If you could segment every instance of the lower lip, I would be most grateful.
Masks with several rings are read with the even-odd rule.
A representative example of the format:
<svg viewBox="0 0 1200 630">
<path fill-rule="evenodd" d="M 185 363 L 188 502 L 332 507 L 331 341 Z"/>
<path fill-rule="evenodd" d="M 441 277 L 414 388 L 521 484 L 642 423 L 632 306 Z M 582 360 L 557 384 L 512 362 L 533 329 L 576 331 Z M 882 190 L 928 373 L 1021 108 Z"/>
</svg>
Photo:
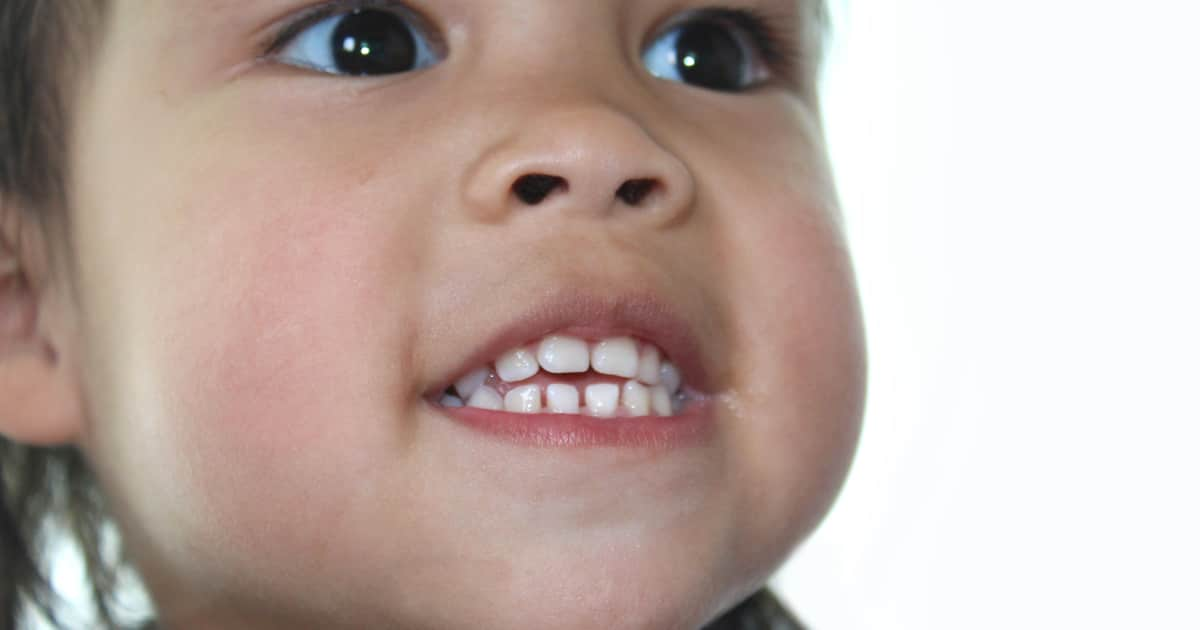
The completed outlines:
<svg viewBox="0 0 1200 630">
<path fill-rule="evenodd" d="M 572 414 L 521 414 L 467 407 L 441 409 L 446 415 L 474 430 L 523 446 L 564 448 L 579 447 L 613 447 L 651 449 L 670 449 L 701 445 L 711 438 L 714 422 L 714 408 L 711 400 L 693 400 L 676 415 L 667 417 L 658 416 L 603 418 Z"/>
</svg>

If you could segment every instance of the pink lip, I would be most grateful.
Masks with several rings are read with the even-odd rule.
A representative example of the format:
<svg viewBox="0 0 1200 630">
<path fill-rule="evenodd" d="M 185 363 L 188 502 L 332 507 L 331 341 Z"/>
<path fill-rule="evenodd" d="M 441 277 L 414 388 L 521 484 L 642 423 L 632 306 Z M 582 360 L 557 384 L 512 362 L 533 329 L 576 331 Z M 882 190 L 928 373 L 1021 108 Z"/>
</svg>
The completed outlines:
<svg viewBox="0 0 1200 630">
<path fill-rule="evenodd" d="M 703 443 L 709 438 L 714 423 L 712 402 L 708 398 L 690 402 L 679 414 L 668 417 L 600 418 L 571 414 L 521 414 L 473 408 L 441 408 L 447 415 L 471 428 L 521 445 L 539 447 L 595 447 L 599 446 L 656 449 L 676 448 Z"/>
</svg>

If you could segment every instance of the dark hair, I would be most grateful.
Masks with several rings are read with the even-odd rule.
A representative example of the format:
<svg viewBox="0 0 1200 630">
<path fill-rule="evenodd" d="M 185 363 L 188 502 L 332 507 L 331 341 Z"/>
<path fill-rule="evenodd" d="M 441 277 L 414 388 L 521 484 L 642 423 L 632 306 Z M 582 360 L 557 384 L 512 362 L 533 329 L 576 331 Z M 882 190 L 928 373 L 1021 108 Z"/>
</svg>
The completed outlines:
<svg viewBox="0 0 1200 630">
<path fill-rule="evenodd" d="M 35 221 L 46 235 L 63 225 L 69 195 L 65 188 L 71 99 L 76 73 L 86 68 L 83 61 L 105 11 L 106 0 L 3 0 L 0 4 L 0 200 L 1 221 L 15 218 L 7 213 L 22 213 L 21 219 Z M 16 628 L 35 610 L 55 626 L 64 628 L 61 601 L 49 583 L 47 548 L 56 535 L 73 541 L 81 554 L 98 621 L 114 628 L 115 586 L 122 564 L 118 554 L 103 555 L 106 520 L 102 499 L 80 452 L 73 447 L 39 448 L 21 445 L 0 437 L 0 588 L 0 629 Z"/>
<path fill-rule="evenodd" d="M 85 57 L 95 44 L 106 9 L 107 0 L 0 0 L 0 201 L 0 212 L 22 212 L 48 235 L 65 224 L 70 201 L 66 188 L 72 99 L 79 74 L 86 69 Z M 18 628 L 32 613 L 39 613 L 55 627 L 68 628 L 63 601 L 50 584 L 48 549 L 56 536 L 74 543 L 83 561 L 85 579 L 98 622 L 108 628 L 120 628 L 119 577 L 128 565 L 117 547 L 101 494 L 81 453 L 73 447 L 42 448 L 25 446 L 0 436 L 0 630 Z M 803 628 L 767 589 L 762 589 L 708 625 L 706 630 L 799 630 Z M 813 4 L 823 24 L 823 2 Z"/>
</svg>

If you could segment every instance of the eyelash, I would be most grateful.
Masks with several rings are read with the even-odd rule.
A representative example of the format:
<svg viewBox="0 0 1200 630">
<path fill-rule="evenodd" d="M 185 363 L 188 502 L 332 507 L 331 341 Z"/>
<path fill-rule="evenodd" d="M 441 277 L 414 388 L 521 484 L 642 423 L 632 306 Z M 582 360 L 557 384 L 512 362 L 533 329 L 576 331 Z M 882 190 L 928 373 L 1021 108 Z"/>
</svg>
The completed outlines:
<svg viewBox="0 0 1200 630">
<path fill-rule="evenodd" d="M 771 73 L 771 78 L 767 83 L 782 83 L 792 86 L 797 82 L 797 71 L 801 64 L 802 54 L 796 42 L 798 37 L 796 20 L 783 14 L 773 15 L 756 8 L 741 8 L 714 6 L 700 8 L 682 14 L 685 19 L 702 18 L 731 24 L 742 30 L 747 35 Z M 286 22 L 270 40 L 260 56 L 266 58 L 278 52 L 306 29 L 330 17 L 363 9 L 380 9 L 393 11 L 417 18 L 427 26 L 430 22 L 399 0 L 331 0 L 302 13 Z M 435 29 L 427 29 L 427 34 L 435 45 L 444 45 Z M 681 18 L 671 18 L 668 28 L 680 23 Z M 656 35 L 667 30 L 661 28 Z"/>
<path fill-rule="evenodd" d="M 392 11 L 401 15 L 418 18 L 423 26 L 429 23 L 421 15 L 398 0 L 331 0 L 301 13 L 297 16 L 288 20 L 265 48 L 262 54 L 264 58 L 276 53 L 308 28 L 315 25 L 328 18 L 363 9 L 379 9 Z M 425 33 L 437 44 L 441 44 L 436 32 Z"/>
</svg>

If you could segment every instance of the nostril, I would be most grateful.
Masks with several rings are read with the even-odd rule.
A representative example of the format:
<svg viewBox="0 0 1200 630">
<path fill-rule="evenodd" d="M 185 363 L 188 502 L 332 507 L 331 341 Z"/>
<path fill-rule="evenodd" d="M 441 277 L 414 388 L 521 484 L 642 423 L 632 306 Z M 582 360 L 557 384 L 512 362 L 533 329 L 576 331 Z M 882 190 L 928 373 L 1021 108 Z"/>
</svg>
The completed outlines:
<svg viewBox="0 0 1200 630">
<path fill-rule="evenodd" d="M 565 192 L 568 187 L 567 181 L 561 177 L 543 174 L 523 175 L 515 181 L 512 187 L 513 193 L 523 202 L 529 205 L 535 205 L 539 203 L 556 190 L 560 188 Z"/>
<path fill-rule="evenodd" d="M 616 192 L 616 196 L 630 206 L 637 206 L 659 186 L 657 180 L 645 178 L 627 180 L 621 185 Z"/>
</svg>

